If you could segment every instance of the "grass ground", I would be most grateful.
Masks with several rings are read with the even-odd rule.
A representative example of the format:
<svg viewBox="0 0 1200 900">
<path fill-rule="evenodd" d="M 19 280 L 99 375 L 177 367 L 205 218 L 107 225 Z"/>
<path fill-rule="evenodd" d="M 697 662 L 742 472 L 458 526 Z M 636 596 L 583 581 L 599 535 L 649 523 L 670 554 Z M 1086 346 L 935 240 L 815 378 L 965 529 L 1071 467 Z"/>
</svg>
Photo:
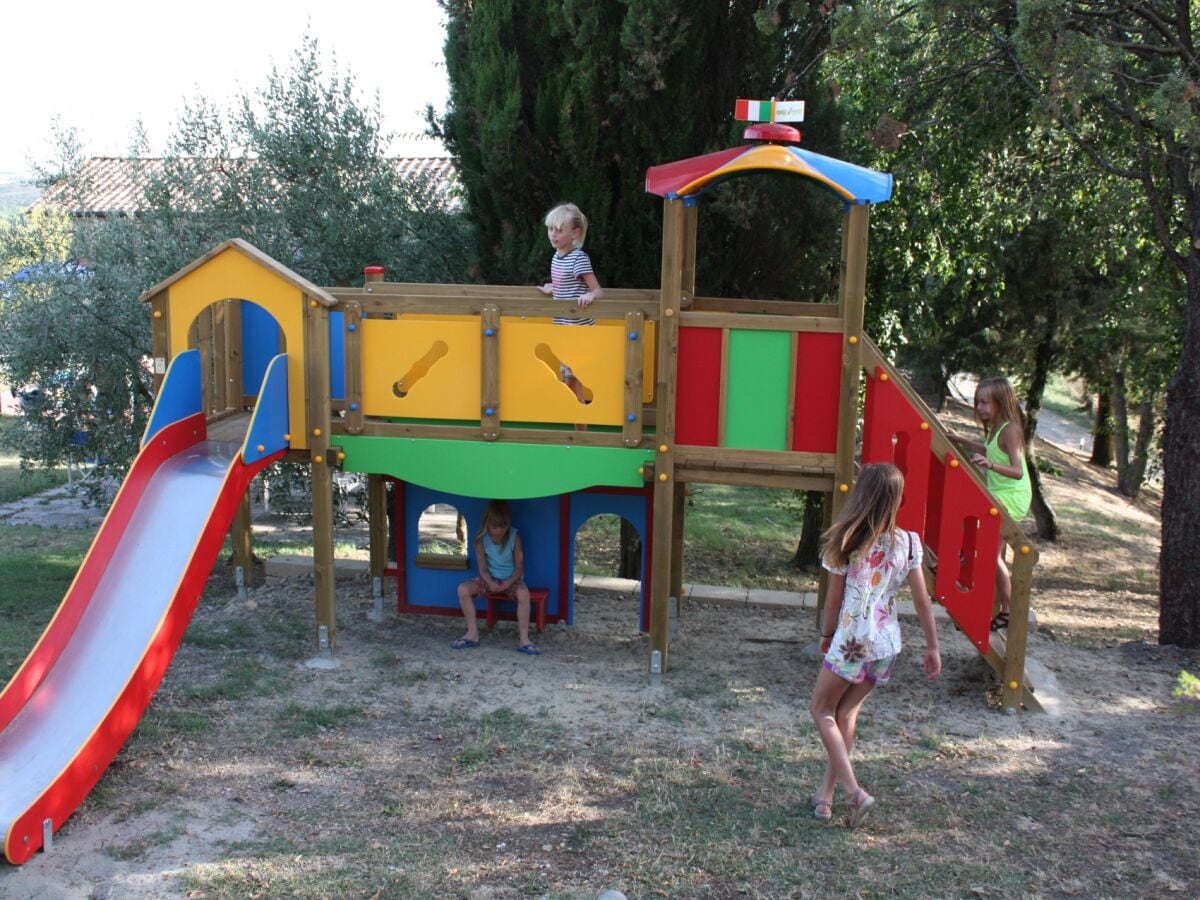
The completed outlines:
<svg viewBox="0 0 1200 900">
<path fill-rule="evenodd" d="M 29 496 L 55 486 L 66 483 L 67 475 L 65 469 L 22 468 L 19 458 L 11 449 L 10 433 L 20 426 L 19 418 L 11 416 L 0 416 L 0 503 L 9 502 Z"/>
<path fill-rule="evenodd" d="M 1133 507 L 1114 494 L 1112 476 L 1046 448 L 1060 475 L 1047 478 L 1065 533 L 1060 547 L 1041 547 L 1030 654 L 1053 671 L 1068 702 L 1062 717 L 995 713 L 996 684 L 962 635 L 942 627 L 944 675 L 931 683 L 918 675 L 919 630 L 903 623 L 907 651 L 889 688 L 870 699 L 860 724 L 855 766 L 881 805 L 860 832 L 811 820 L 805 799 L 821 772 L 824 757 L 805 711 L 815 664 L 802 650 L 816 635 L 811 615 L 693 603 L 684 610 L 664 686 L 648 687 L 635 598 L 599 592 L 580 596 L 575 628 L 548 630 L 536 660 L 517 654 L 512 626 L 504 622 L 477 650 L 455 653 L 446 646 L 462 629 L 456 619 L 391 615 L 381 626 L 368 621 L 370 587 L 348 582 L 339 586 L 339 670 L 310 670 L 312 589 L 308 578 L 266 584 L 238 602 L 223 571 L 215 575 L 153 705 L 89 799 L 60 832 L 53 852 L 18 869 L 0 868 L 0 896 L 40 896 L 593 898 L 609 886 L 639 897 L 1190 897 L 1200 880 L 1193 811 L 1200 807 L 1200 702 L 1172 695 L 1182 670 L 1198 671 L 1198 656 L 1155 644 L 1154 553 L 1157 542 L 1156 497 Z M 777 517 L 765 499 L 741 496 L 711 506 L 729 518 Z M 716 526 L 714 542 L 752 554 L 744 533 Z M 0 528 L 0 548 L 12 543 L 12 532 Z M 787 558 L 791 532 L 777 539 Z"/>
</svg>

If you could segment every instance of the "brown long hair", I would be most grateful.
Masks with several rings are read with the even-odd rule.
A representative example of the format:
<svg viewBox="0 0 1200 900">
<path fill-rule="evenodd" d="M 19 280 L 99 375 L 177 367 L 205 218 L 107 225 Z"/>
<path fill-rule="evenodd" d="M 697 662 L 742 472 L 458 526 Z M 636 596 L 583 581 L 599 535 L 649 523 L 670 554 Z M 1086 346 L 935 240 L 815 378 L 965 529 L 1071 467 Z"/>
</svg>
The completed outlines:
<svg viewBox="0 0 1200 900">
<path fill-rule="evenodd" d="M 1023 417 L 1011 383 L 1003 376 L 991 376 L 981 380 L 976 387 L 975 396 L 976 400 L 982 395 L 988 398 L 996 411 L 996 415 L 991 423 L 980 423 L 984 430 L 985 440 L 995 433 L 1004 422 L 1011 422 L 1016 427 L 1024 446 Z M 976 421 L 979 421 L 976 413 Z"/>
<path fill-rule="evenodd" d="M 904 487 L 904 477 L 897 467 L 889 463 L 874 463 L 862 467 L 849 500 L 829 529 L 824 534 L 821 547 L 821 559 L 831 566 L 845 566 L 855 554 L 870 548 L 881 535 L 894 531 L 896 516 L 900 506 Z"/>
<path fill-rule="evenodd" d="M 505 527 L 506 534 L 511 525 L 512 516 L 509 504 L 502 500 L 491 500 L 486 504 L 479 529 L 476 534 L 477 539 L 481 538 L 487 533 L 488 525 L 495 525 Z"/>
</svg>

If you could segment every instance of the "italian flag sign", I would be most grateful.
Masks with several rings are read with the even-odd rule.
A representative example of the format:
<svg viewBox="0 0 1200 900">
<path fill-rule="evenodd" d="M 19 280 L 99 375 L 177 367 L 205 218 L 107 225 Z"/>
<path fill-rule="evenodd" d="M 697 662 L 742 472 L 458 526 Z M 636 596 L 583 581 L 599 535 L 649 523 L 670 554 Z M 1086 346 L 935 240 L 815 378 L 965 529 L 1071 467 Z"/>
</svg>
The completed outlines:
<svg viewBox="0 0 1200 900">
<path fill-rule="evenodd" d="M 735 119 L 739 121 L 763 122 L 803 121 L 805 101 L 786 101 L 737 99 L 735 106 Z"/>
</svg>

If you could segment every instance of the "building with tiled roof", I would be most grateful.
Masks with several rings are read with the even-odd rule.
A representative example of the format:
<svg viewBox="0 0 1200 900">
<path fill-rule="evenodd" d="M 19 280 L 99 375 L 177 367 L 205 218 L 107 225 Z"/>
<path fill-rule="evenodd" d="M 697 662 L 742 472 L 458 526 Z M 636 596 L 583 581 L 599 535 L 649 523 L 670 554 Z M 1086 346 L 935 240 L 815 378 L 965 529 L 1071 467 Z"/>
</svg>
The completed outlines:
<svg viewBox="0 0 1200 900">
<path fill-rule="evenodd" d="M 145 209 L 145 187 L 164 175 L 168 165 L 193 167 L 198 178 L 238 164 L 238 160 L 223 158 L 187 158 L 171 160 L 148 158 L 93 157 L 84 161 L 74 173 L 50 186 L 33 207 L 64 210 L 75 218 L 104 218 L 136 215 Z M 459 181 L 451 158 L 438 141 L 407 135 L 396 148 L 404 155 L 389 157 L 400 177 L 419 184 L 421 190 L 452 212 L 460 209 Z"/>
</svg>

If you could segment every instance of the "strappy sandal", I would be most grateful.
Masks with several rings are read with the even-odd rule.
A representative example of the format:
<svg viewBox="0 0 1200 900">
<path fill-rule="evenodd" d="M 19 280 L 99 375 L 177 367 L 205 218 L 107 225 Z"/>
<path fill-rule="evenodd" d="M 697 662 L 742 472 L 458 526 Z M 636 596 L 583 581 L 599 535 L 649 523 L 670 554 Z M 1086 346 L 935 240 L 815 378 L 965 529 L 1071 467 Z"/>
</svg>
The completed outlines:
<svg viewBox="0 0 1200 900">
<path fill-rule="evenodd" d="M 854 829 L 864 820 L 868 813 L 875 804 L 876 800 L 864 790 L 860 789 L 857 795 L 860 799 L 856 802 L 852 801 L 849 803 L 850 813 L 848 821 L 848 827 Z"/>
<path fill-rule="evenodd" d="M 810 798 L 812 806 L 812 814 L 815 819 L 825 822 L 830 822 L 832 819 L 832 800 L 819 800 L 815 796 Z"/>
<path fill-rule="evenodd" d="M 990 632 L 996 632 L 1007 629 L 1009 622 L 1009 613 L 1001 611 L 991 620 L 990 627 Z"/>
</svg>

